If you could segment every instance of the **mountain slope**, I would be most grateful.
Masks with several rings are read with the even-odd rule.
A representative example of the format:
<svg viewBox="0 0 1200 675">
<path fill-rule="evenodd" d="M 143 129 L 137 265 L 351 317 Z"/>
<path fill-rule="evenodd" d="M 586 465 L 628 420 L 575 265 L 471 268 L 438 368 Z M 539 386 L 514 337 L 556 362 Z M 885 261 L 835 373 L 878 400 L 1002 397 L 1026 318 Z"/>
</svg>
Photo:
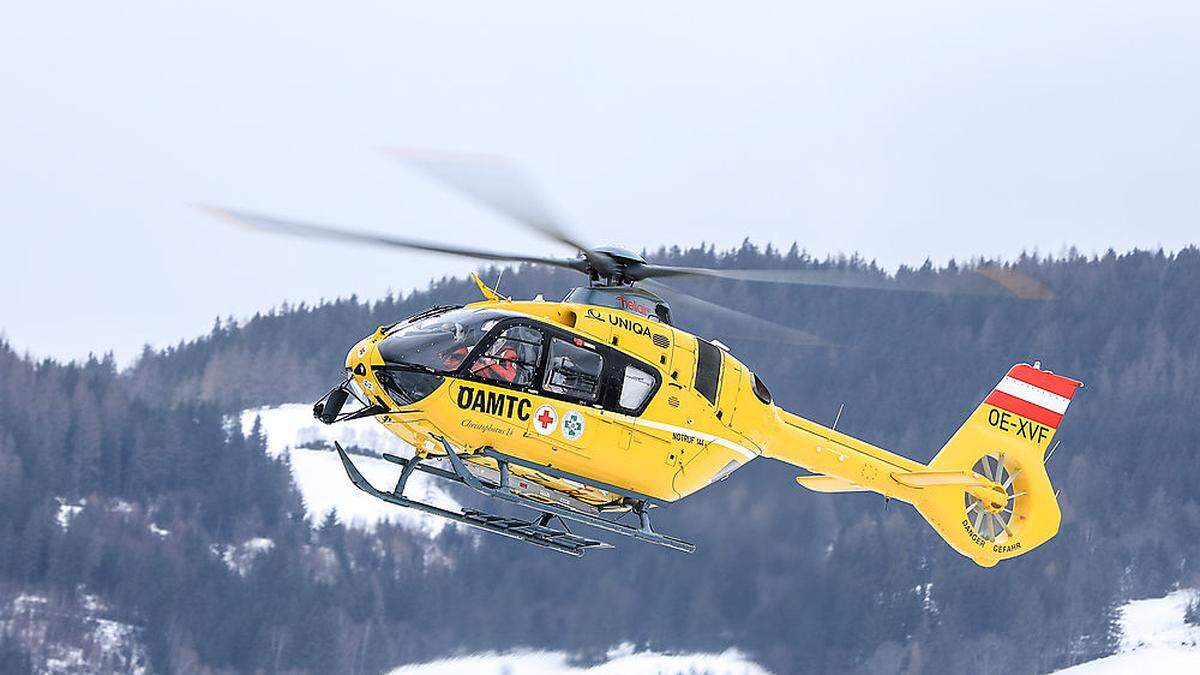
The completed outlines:
<svg viewBox="0 0 1200 675">
<path fill-rule="evenodd" d="M 336 381 L 348 345 L 378 326 L 435 303 L 469 301 L 478 293 L 466 280 L 444 280 L 421 293 L 369 303 L 352 300 L 278 310 L 239 324 L 223 322 L 204 338 L 145 356 L 125 372 L 102 360 L 79 364 L 34 363 L 0 347 L 0 582 L 37 597 L 95 595 L 141 634 L 153 669 L 378 672 L 451 654 L 526 649 L 578 654 L 594 664 L 613 645 L 630 642 L 643 651 L 686 653 L 737 649 L 768 670 L 1047 672 L 1106 655 L 1109 607 L 1193 583 L 1200 574 L 1192 543 L 1199 536 L 1200 432 L 1193 419 L 1200 402 L 1199 252 L 1190 248 L 1174 256 L 1143 252 L 1098 257 L 1024 258 L 1013 264 L 1059 292 L 1055 303 L 705 282 L 687 287 L 715 302 L 822 334 L 843 347 L 799 350 L 723 336 L 721 324 L 681 311 L 683 325 L 724 341 L 766 379 L 779 403 L 801 414 L 831 421 L 841 402 L 848 404 L 838 428 L 927 460 L 1011 362 L 1034 359 L 1087 383 L 1060 433 L 1063 445 L 1047 468 L 1062 493 L 1062 533 L 1035 553 L 984 571 L 947 549 L 914 513 L 867 495 L 819 496 L 797 489 L 789 468 L 758 460 L 720 484 L 663 511 L 657 525 L 700 544 L 692 557 L 620 541 L 618 549 L 572 560 L 495 538 L 479 539 L 451 528 L 418 532 L 387 515 L 371 531 L 314 515 L 344 498 L 329 494 L 320 509 L 308 508 L 292 467 L 271 449 L 271 428 L 226 423 L 245 410 L 314 400 Z M 708 250 L 663 252 L 661 259 L 675 264 L 777 267 L 813 265 L 798 252 L 786 256 L 747 247 L 721 257 Z M 505 275 L 505 291 L 520 297 L 562 291 L 575 278 L 524 267 Z M 332 484 L 337 470 L 316 456 L 313 473 Z M 62 504 L 82 505 L 66 530 L 57 521 Z M 472 497 L 450 489 L 446 496 L 465 503 Z"/>
<path fill-rule="evenodd" d="M 1188 603 L 1196 602 L 1198 592 L 1190 589 L 1173 592 L 1165 597 L 1138 600 L 1130 602 L 1120 608 L 1117 628 L 1119 643 L 1116 654 L 1060 671 L 1064 675 L 1102 675 L 1137 672 L 1167 675 L 1200 672 L 1200 626 L 1187 624 L 1184 617 Z"/>
</svg>

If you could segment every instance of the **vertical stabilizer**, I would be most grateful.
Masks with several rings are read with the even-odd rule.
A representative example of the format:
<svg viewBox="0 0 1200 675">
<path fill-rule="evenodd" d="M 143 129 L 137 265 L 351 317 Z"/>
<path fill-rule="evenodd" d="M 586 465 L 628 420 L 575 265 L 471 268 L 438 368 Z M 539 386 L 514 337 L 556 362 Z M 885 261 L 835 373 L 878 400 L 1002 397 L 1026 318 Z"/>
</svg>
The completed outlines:
<svg viewBox="0 0 1200 675">
<path fill-rule="evenodd" d="M 968 476 L 975 475 L 984 486 L 969 485 L 970 481 L 947 481 L 942 486 L 930 481 L 913 504 L 953 548 L 984 566 L 1025 553 L 1053 537 L 1058 532 L 1061 515 L 1057 500 L 1044 466 L 1047 450 L 1081 382 L 1026 364 L 1014 365 L 929 464 L 930 471 L 948 475 L 955 472 Z"/>
</svg>

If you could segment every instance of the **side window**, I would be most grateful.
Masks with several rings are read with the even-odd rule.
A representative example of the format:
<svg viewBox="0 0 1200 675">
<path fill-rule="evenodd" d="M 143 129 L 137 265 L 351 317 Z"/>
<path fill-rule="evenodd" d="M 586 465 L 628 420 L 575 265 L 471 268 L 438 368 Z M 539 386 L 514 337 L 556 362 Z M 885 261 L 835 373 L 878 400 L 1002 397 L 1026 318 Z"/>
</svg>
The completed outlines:
<svg viewBox="0 0 1200 675">
<path fill-rule="evenodd" d="M 711 404 L 715 406 L 720 379 L 722 358 L 719 348 L 701 338 L 698 343 L 697 365 L 694 384 L 696 390 L 704 396 Z"/>
<path fill-rule="evenodd" d="M 603 360 L 600 354 L 556 338 L 551 340 L 548 364 L 544 388 L 548 391 L 588 401 L 595 401 L 598 394 L 603 366 Z"/>
<path fill-rule="evenodd" d="M 773 400 L 770 392 L 763 381 L 759 377 L 757 374 L 753 374 L 753 390 L 756 396 L 765 404 L 771 404 Z"/>
<path fill-rule="evenodd" d="M 511 385 L 524 387 L 532 385 L 537 371 L 542 349 L 543 340 L 541 331 L 525 326 L 514 326 L 501 332 L 471 366 L 469 370 L 472 375 L 483 379 Z"/>
<path fill-rule="evenodd" d="M 640 408 L 654 388 L 656 380 L 652 375 L 635 366 L 629 365 L 624 368 L 622 384 L 619 400 L 620 407 L 630 410 L 636 410 Z"/>
</svg>

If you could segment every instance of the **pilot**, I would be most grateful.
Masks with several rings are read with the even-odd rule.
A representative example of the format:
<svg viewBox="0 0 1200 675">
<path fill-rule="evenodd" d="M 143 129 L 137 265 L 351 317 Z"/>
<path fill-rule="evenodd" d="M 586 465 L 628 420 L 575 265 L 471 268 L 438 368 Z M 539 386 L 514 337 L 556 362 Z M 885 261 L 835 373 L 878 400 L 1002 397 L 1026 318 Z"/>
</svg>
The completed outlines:
<svg viewBox="0 0 1200 675">
<path fill-rule="evenodd" d="M 497 345 L 498 349 L 488 350 L 494 353 L 479 359 L 479 364 L 472 369 L 476 374 L 488 379 L 514 384 L 517 384 L 517 366 L 519 359 L 519 354 L 511 343 L 502 342 Z"/>
<path fill-rule="evenodd" d="M 442 353 L 442 358 L 446 368 L 450 370 L 457 369 L 470 352 L 470 347 L 466 345 L 461 345 L 451 350 Z"/>
</svg>

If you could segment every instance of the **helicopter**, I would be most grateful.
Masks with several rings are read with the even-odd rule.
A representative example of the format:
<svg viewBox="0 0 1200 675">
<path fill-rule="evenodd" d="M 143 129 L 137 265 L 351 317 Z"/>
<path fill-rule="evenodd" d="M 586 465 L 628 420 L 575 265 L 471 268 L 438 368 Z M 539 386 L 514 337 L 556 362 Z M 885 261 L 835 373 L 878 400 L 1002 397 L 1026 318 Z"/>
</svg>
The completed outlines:
<svg viewBox="0 0 1200 675">
<path fill-rule="evenodd" d="M 342 445 L 334 445 L 351 483 L 380 500 L 572 556 L 612 545 L 571 529 L 573 523 L 691 554 L 696 545 L 653 528 L 651 513 L 722 481 L 749 462 L 764 456 L 808 471 L 794 479 L 801 486 L 820 493 L 874 492 L 912 505 L 953 549 L 984 568 L 1028 552 L 1056 535 L 1062 515 L 1045 467 L 1048 449 L 1080 382 L 1041 368 L 1040 362 L 1014 364 L 927 465 L 884 449 L 783 409 L 774 400 L 763 379 L 719 340 L 700 337 L 677 327 L 671 304 L 714 314 L 733 333 L 742 328 L 781 346 L 829 346 L 821 337 L 704 300 L 658 281 L 663 278 L 699 277 L 820 286 L 997 295 L 1040 301 L 1054 297 L 1046 287 L 1008 267 L 981 265 L 956 278 L 886 283 L 839 269 L 757 270 L 715 269 L 654 264 L 637 252 L 614 246 L 588 247 L 549 213 L 516 167 L 496 158 L 405 151 L 394 153 L 407 165 L 579 253 L 571 258 L 540 257 L 379 235 L 223 208 L 204 207 L 238 224 L 273 233 L 453 255 L 503 263 L 533 263 L 577 271 L 588 278 L 560 301 L 512 299 L 471 274 L 483 299 L 465 305 L 438 306 L 379 328 L 349 349 L 343 378 L 314 404 L 314 416 L 326 425 L 371 417 L 413 449 L 411 458 L 384 452 L 383 458 L 401 467 L 395 486 L 376 487 L 364 477 Z M 464 486 L 494 500 L 522 507 L 528 519 L 468 508 L 454 511 L 405 496 L 406 485 L 416 470 Z"/>
</svg>

